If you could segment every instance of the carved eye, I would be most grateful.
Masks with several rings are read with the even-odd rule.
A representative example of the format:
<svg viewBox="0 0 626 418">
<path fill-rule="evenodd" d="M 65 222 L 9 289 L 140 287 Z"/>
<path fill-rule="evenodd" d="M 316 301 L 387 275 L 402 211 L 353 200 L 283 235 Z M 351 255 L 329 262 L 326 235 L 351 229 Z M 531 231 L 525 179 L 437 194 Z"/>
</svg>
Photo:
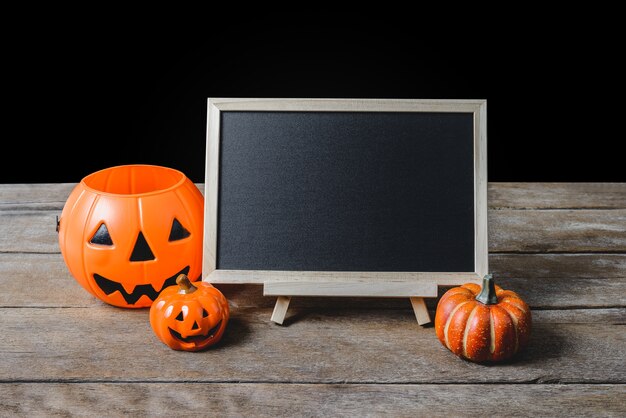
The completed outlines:
<svg viewBox="0 0 626 418">
<path fill-rule="evenodd" d="M 181 311 L 177 316 L 175 319 L 178 321 L 183 321 L 184 319 L 183 312 Z"/>
<path fill-rule="evenodd" d="M 92 244 L 112 246 L 113 243 L 106 225 L 102 223 L 89 242 Z"/>
<path fill-rule="evenodd" d="M 204 309 L 203 308 L 202 317 L 205 318 L 209 316 L 208 312 Z"/>
<path fill-rule="evenodd" d="M 190 236 L 190 232 L 185 228 L 182 225 L 175 217 L 172 224 L 171 230 L 168 241 L 172 242 L 173 241 L 180 240 L 186 238 Z"/>
<path fill-rule="evenodd" d="M 133 251 L 130 258 L 131 262 L 145 261 L 154 260 L 155 257 L 142 232 L 139 232 Z"/>
</svg>

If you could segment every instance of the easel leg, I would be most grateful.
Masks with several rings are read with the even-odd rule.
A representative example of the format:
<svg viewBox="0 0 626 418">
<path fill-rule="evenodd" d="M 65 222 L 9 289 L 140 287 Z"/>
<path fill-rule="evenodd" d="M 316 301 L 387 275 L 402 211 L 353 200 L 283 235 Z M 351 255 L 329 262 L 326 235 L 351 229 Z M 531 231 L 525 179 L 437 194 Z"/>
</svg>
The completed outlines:
<svg viewBox="0 0 626 418">
<path fill-rule="evenodd" d="M 287 296 L 278 296 L 276 302 L 275 307 L 273 313 L 270 320 L 276 323 L 282 325 L 288 309 L 291 297 Z"/>
<path fill-rule="evenodd" d="M 417 321 L 419 325 L 424 325 L 430 323 L 431 321 L 424 299 L 421 297 L 411 297 L 410 299 Z"/>
</svg>

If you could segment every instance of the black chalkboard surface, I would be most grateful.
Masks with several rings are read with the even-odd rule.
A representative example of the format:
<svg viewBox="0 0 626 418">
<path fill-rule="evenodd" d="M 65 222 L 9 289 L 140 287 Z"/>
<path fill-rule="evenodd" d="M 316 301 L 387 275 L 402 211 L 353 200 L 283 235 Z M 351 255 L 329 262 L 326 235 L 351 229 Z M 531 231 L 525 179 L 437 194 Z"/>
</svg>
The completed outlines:
<svg viewBox="0 0 626 418">
<path fill-rule="evenodd" d="M 471 271 L 474 267 L 473 113 L 313 112 L 222 112 L 221 122 L 218 218 L 217 268 L 235 270 L 379 271 Z"/>
<path fill-rule="evenodd" d="M 307 295 L 411 297 L 420 324 L 428 316 L 423 300 L 412 297 L 437 296 L 437 286 L 477 282 L 487 273 L 486 144 L 486 103 L 481 101 L 325 99 L 209 99 L 208 112 L 204 260 L 203 279 L 216 283 L 263 283 L 265 295 Z"/>
</svg>

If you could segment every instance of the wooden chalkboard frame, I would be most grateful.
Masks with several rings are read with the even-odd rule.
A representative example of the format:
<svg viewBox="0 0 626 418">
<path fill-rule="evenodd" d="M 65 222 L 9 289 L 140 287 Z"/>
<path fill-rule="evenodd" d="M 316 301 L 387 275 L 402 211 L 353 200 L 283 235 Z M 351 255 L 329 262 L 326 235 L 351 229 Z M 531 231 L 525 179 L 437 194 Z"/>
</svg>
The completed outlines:
<svg viewBox="0 0 626 418">
<path fill-rule="evenodd" d="M 203 280 L 213 283 L 263 284 L 265 296 L 279 296 L 272 320 L 282 324 L 291 296 L 347 296 L 370 297 L 410 297 L 418 321 L 421 325 L 430 321 L 422 297 L 437 297 L 437 286 L 448 286 L 471 282 L 479 283 L 488 272 L 487 217 L 486 105 L 486 100 L 435 100 L 357 99 L 273 99 L 239 98 L 208 98 L 206 161 L 204 240 L 203 263 Z M 347 272 L 305 271 L 229 270 L 217 269 L 219 173 L 220 129 L 221 112 L 230 111 L 341 112 L 449 112 L 472 113 L 474 124 L 474 254 L 474 271 L 450 272 Z"/>
</svg>

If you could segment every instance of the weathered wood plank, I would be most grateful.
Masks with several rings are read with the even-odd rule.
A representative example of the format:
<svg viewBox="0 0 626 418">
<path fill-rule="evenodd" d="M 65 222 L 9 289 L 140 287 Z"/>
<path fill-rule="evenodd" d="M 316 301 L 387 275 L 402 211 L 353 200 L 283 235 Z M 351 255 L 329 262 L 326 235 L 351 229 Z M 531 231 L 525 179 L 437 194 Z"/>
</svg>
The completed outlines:
<svg viewBox="0 0 626 418">
<path fill-rule="evenodd" d="M 502 286 L 520 292 L 534 309 L 591 308 L 602 309 L 534 310 L 535 327 L 530 348 L 515 361 L 496 368 L 463 362 L 447 352 L 437 341 L 432 328 L 421 328 L 415 324 L 408 300 L 349 298 L 293 298 L 286 329 L 268 322 L 274 298 L 263 298 L 261 286 L 221 286 L 234 303 L 233 320 L 222 344 L 214 350 L 195 354 L 173 352 L 158 342 L 149 329 L 146 310 L 132 311 L 112 308 L 90 297 L 69 275 L 59 254 L 54 221 L 73 185 L 0 185 L 0 235 L 14 238 L 0 241 L 0 252 L 50 252 L 55 254 L 0 254 L 0 307 L 20 307 L 0 310 L 0 381 L 0 413 L 60 415 L 67 413 L 99 415 L 177 414 L 190 404 L 195 412 L 225 411 L 227 415 L 379 415 L 495 415 L 505 410 L 510 415 L 546 415 L 546 411 L 575 416 L 625 416 L 626 343 L 626 254 L 491 254 L 490 265 Z M 499 184 L 489 185 L 490 212 L 491 252 L 625 252 L 626 184 Z M 11 383 L 15 381 L 137 381 L 143 383 Z M 508 384 L 517 382 L 594 383 L 613 382 L 617 385 Z M 206 382 L 272 382 L 248 384 L 209 383 L 149 383 L 145 381 Z M 494 400 L 481 404 L 473 400 L 494 395 Z M 464 408 L 450 410 L 452 397 Z M 490 385 L 444 384 L 490 382 Z M 29 307 L 79 307 L 35 309 Z M 274 382 L 303 382 L 297 385 Z M 144 349 L 150 356 L 137 355 Z"/>
<path fill-rule="evenodd" d="M 532 308 L 599 307 L 626 306 L 626 255 L 531 255 L 522 257 L 515 255 L 500 255 L 490 257 L 499 284 L 522 295 Z M 0 254 L 0 307 L 86 307 L 96 306 L 101 303 L 89 294 L 72 278 L 59 254 Z M 339 308 L 354 309 L 377 308 L 410 309 L 409 299 L 357 298 L 292 298 L 291 306 L 299 307 Z M 263 297 L 262 286 L 218 285 L 232 302 L 241 307 L 273 307 L 276 297 Z M 433 310 L 436 300 L 427 299 L 427 305 Z M 448 288 L 439 288 L 440 296 Z"/>
<path fill-rule="evenodd" d="M 626 208 L 626 183 L 489 183 L 488 192 L 489 206 L 493 208 L 516 208 L 529 209 L 546 208 L 550 209 L 561 208 L 576 208 L 580 209 L 587 208 L 602 208 L 607 209 Z"/>
<path fill-rule="evenodd" d="M 23 307 L 27 306 L 34 307 L 89 307 L 94 306 L 96 299 L 80 286 L 76 280 L 72 278 L 60 254 L 0 254 L 0 307 Z"/>
<path fill-rule="evenodd" d="M 101 306 L 91 308 L 23 309 L 0 309 L 0 381 L 80 381 L 181 381 L 192 382 L 391 383 L 522 383 L 531 381 L 569 383 L 626 383 L 626 328 L 603 321 L 591 324 L 572 323 L 569 319 L 581 317 L 586 312 L 566 311 L 560 321 L 543 322 L 543 311 L 535 311 L 531 345 L 515 361 L 500 367 L 490 367 L 466 362 L 454 356 L 439 343 L 432 328 L 422 328 L 416 323 L 410 310 L 320 311 L 292 309 L 287 328 L 268 322 L 272 309 L 234 309 L 227 333 L 219 346 L 204 353 L 174 352 L 158 341 L 150 329 L 147 310 L 128 310 Z M 624 322 L 625 309 L 621 309 L 620 323 Z"/>
<path fill-rule="evenodd" d="M 596 323 L 606 325 L 610 324 L 617 325 L 626 325 L 626 308 L 622 307 L 620 308 L 584 309 L 564 309 L 533 311 L 533 316 L 534 320 L 540 320 L 543 324 L 556 323 L 564 323 L 571 324 L 575 323 L 586 324 Z M 625 330 L 620 332 L 626 332 Z"/>
<path fill-rule="evenodd" d="M 492 254 L 489 258 L 491 272 L 499 278 L 513 277 L 518 278 L 557 278 L 561 277 L 578 278 L 614 278 L 623 280 L 626 276 L 626 254 Z"/>
<path fill-rule="evenodd" d="M 10 210 L 0 211 L 0 234 L 3 238 L 0 242 L 0 252 L 49 253 L 60 253 L 60 249 L 58 243 L 58 235 L 56 231 L 56 217 L 60 216 L 61 212 L 44 210 L 40 211 L 30 210 L 25 211 L 21 210 L 16 211 Z"/>
<path fill-rule="evenodd" d="M 76 183 L 37 183 L 35 184 L 0 184 L 0 210 L 3 209 L 62 209 L 65 202 L 71 191 L 76 185 Z"/>
<path fill-rule="evenodd" d="M 516 210 L 489 210 L 489 252 L 626 252 L 626 210 Z M 29 210 L 0 210 L 0 236 L 12 238 L 0 241 L 0 251 L 9 252 L 60 252 L 56 230 L 56 217 L 61 215 L 61 210 Z"/>
<path fill-rule="evenodd" d="M 626 278 L 571 278 L 565 277 L 538 279 L 501 277 L 498 282 L 503 288 L 513 290 L 523 297 L 533 308 L 552 308 L 590 307 L 597 307 L 626 306 Z M 440 289 L 441 294 L 444 289 Z"/>
<path fill-rule="evenodd" d="M 504 209 L 489 211 L 489 248 L 491 252 L 626 252 L 626 210 L 519 210 Z"/>
<path fill-rule="evenodd" d="M 289 416 L 383 416 L 404 417 L 427 416 L 431 417 L 470 416 L 531 416 L 622 417 L 626 415 L 626 385 L 565 385 L 543 384 L 483 385 L 455 385 L 301 384 L 246 384 L 142 383 L 138 384 L 118 383 L 96 383 L 78 384 L 56 383 L 12 383 L 1 385 L 0 411 L 19 416 L 162 416 L 166 417 L 186 415 L 239 417 L 243 416 L 266 417 Z"/>
</svg>

